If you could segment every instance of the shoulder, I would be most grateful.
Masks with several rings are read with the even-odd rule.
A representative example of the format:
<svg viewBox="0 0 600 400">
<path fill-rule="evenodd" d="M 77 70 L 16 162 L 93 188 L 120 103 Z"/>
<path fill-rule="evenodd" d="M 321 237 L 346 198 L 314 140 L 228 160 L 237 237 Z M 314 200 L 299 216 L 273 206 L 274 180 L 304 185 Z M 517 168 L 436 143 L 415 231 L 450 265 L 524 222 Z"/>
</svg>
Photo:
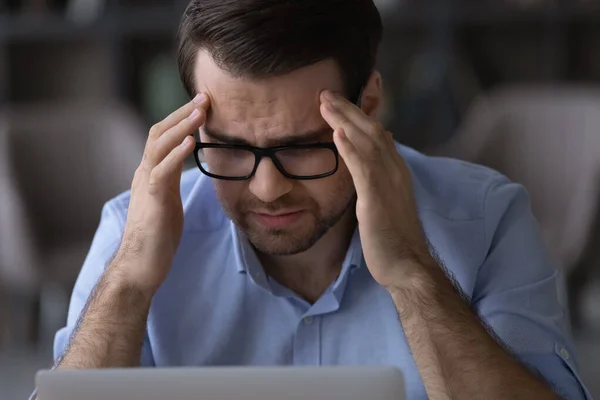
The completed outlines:
<svg viewBox="0 0 600 400">
<path fill-rule="evenodd" d="M 466 220 L 485 219 L 493 209 L 502 208 L 502 202 L 506 207 L 511 201 L 511 196 L 517 196 L 526 192 L 521 185 L 512 182 L 502 174 L 490 168 L 456 159 L 441 157 L 434 157 L 425 155 L 407 147 L 397 145 L 398 150 L 405 160 L 412 174 L 413 184 L 416 199 L 421 211 L 434 213 L 449 220 Z M 504 196 L 508 190 L 510 196 Z"/>
<path fill-rule="evenodd" d="M 522 185 L 512 182 L 503 175 L 489 168 L 450 158 L 430 157 L 399 145 L 399 151 L 409 166 L 420 219 L 429 241 L 448 270 L 453 273 L 466 295 L 473 296 L 477 286 L 482 286 L 482 280 L 488 281 L 499 272 L 507 270 L 505 263 L 521 266 L 524 261 L 509 259 L 512 254 L 539 261 L 540 269 L 546 271 L 546 260 L 543 244 L 531 209 L 528 195 Z M 510 284 L 527 275 L 522 271 L 519 276 L 515 275 L 499 279 Z M 493 252 L 495 265 L 488 258 Z M 528 271 L 537 272 L 532 267 Z M 494 273 L 481 273 L 488 270 Z M 483 270 L 484 265 L 489 266 Z"/>
</svg>

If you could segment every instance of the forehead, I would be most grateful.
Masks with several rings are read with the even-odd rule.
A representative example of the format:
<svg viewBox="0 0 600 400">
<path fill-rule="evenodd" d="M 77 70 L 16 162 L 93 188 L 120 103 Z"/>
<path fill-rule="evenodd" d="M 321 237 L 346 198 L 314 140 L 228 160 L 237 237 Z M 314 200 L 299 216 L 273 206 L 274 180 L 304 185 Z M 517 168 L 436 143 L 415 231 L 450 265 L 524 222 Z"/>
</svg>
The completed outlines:
<svg viewBox="0 0 600 400">
<path fill-rule="evenodd" d="M 211 99 L 211 107 L 206 125 L 213 130 L 226 133 L 259 146 L 275 143 L 279 140 L 285 140 L 286 136 L 322 129 L 327 126 L 319 111 L 319 95 L 322 90 L 327 89 L 340 92 L 343 87 L 338 67 L 332 59 L 300 69 L 286 75 L 258 80 L 233 77 L 218 67 L 206 51 L 198 51 L 195 69 L 196 92 L 208 92 Z"/>
</svg>

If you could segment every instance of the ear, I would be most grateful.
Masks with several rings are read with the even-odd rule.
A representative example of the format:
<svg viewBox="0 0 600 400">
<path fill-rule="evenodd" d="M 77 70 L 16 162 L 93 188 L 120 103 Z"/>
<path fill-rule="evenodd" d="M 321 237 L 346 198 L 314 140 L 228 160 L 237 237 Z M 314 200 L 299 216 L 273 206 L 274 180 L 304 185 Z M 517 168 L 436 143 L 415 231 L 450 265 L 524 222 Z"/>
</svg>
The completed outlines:
<svg viewBox="0 0 600 400">
<path fill-rule="evenodd" d="M 381 110 L 383 102 L 382 77 L 378 71 L 374 71 L 371 75 L 367 83 L 363 89 L 361 101 L 361 108 L 365 113 L 373 118 L 377 119 Z"/>
</svg>

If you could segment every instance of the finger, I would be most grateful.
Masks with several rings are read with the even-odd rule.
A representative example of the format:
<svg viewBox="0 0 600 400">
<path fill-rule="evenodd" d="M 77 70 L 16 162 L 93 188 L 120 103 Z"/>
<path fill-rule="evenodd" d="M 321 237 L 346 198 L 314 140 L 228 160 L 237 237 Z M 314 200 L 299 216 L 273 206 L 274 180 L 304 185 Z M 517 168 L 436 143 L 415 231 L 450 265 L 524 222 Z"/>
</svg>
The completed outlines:
<svg viewBox="0 0 600 400">
<path fill-rule="evenodd" d="M 334 143 L 340 155 L 344 161 L 350 172 L 352 174 L 354 169 L 356 170 L 361 161 L 361 156 L 356 148 L 353 143 L 349 141 L 343 129 L 344 128 L 339 128 L 334 131 L 333 135 Z"/>
<path fill-rule="evenodd" d="M 190 155 L 194 149 L 194 139 L 190 136 L 186 136 L 182 142 L 176 147 L 164 158 L 160 164 L 153 168 L 151 173 L 149 183 L 151 192 L 157 190 L 163 187 L 171 180 L 175 180 L 179 182 L 181 174 L 183 162 Z"/>
<path fill-rule="evenodd" d="M 206 120 L 206 112 L 201 109 L 194 109 L 191 114 L 166 132 L 159 138 L 152 145 L 148 150 L 149 154 L 149 159 L 156 165 L 160 163 L 171 151 L 183 141 L 186 136 L 191 136 Z"/>
<path fill-rule="evenodd" d="M 320 110 L 323 118 L 334 130 L 343 129 L 345 136 L 355 147 L 358 151 L 360 153 L 366 156 L 369 155 L 373 155 L 377 150 L 376 145 L 370 137 L 364 133 L 342 113 L 330 102 L 326 102 L 321 104 Z"/>
<path fill-rule="evenodd" d="M 322 99 L 327 108 L 339 114 L 338 119 L 347 119 L 349 124 L 354 125 L 359 131 L 347 131 L 349 139 L 355 143 L 363 154 L 368 159 L 378 159 L 388 168 L 397 164 L 398 155 L 392 135 L 383 128 L 380 123 L 367 116 L 362 110 L 344 98 L 327 90 L 322 93 Z M 361 140 L 360 136 L 367 136 L 371 141 Z M 327 106 L 328 102 L 332 105 Z"/>
<path fill-rule="evenodd" d="M 375 139 L 379 145 L 385 145 L 386 138 L 385 131 L 379 122 L 369 116 L 360 108 L 343 97 L 330 91 L 324 91 L 322 94 L 322 101 L 332 103 L 334 107 L 363 132 Z"/>
<path fill-rule="evenodd" d="M 366 184 L 363 167 L 362 167 L 363 159 L 359 151 L 347 137 L 343 128 L 339 128 L 334 131 L 333 138 L 339 153 L 347 167 L 352 177 L 357 192 L 361 192 L 366 189 Z"/>
<path fill-rule="evenodd" d="M 164 134 L 164 133 L 178 124 L 192 113 L 194 109 L 198 109 L 207 111 L 210 105 L 209 97 L 204 93 L 199 93 L 193 100 L 187 103 L 180 108 L 152 127 L 150 131 L 150 140 L 155 140 Z"/>
</svg>

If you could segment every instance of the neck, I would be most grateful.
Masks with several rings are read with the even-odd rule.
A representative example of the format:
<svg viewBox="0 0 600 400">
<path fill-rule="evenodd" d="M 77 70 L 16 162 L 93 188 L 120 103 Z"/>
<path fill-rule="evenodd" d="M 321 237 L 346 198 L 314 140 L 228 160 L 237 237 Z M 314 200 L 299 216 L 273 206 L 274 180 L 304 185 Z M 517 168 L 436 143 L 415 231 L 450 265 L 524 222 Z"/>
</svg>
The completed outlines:
<svg viewBox="0 0 600 400">
<path fill-rule="evenodd" d="M 289 256 L 274 256 L 262 254 L 257 254 L 267 275 L 282 285 L 290 289 L 312 304 L 318 300 L 322 294 L 339 276 L 356 224 L 355 212 L 354 207 L 349 207 L 349 209 L 339 222 L 326 233 L 318 242 L 305 252 Z"/>
</svg>

